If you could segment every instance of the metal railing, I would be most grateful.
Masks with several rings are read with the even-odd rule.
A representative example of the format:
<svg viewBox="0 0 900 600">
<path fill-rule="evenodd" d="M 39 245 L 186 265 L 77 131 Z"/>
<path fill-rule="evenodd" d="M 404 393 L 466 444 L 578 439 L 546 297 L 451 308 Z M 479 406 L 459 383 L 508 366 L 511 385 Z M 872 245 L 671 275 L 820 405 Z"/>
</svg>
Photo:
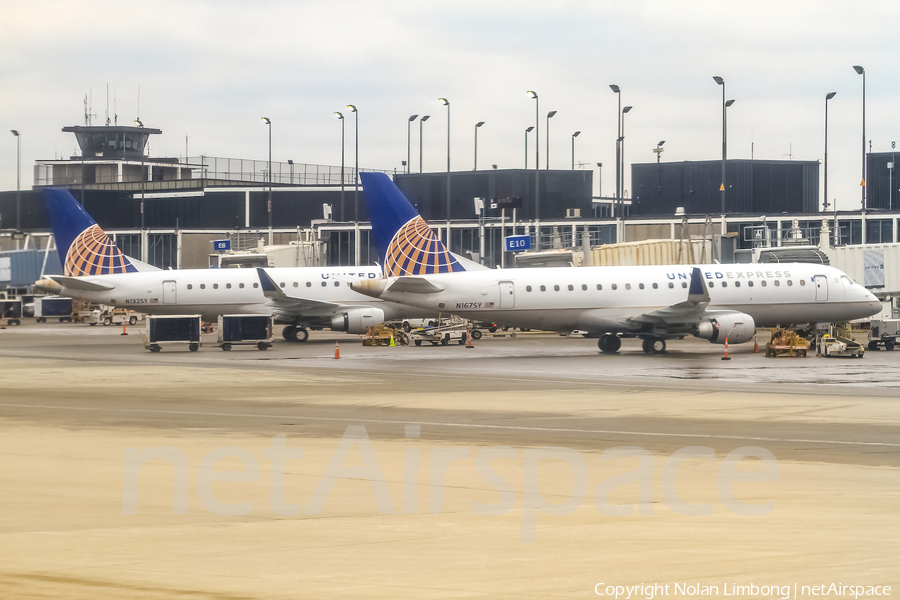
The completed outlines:
<svg viewBox="0 0 900 600">
<path fill-rule="evenodd" d="M 188 158 L 194 178 L 224 180 L 257 183 L 269 183 L 280 185 L 341 185 L 341 166 L 280 162 L 272 161 L 270 177 L 268 161 L 202 156 Z M 353 166 L 344 166 L 344 185 L 353 185 L 356 179 Z M 372 169 L 360 169 L 360 172 L 375 172 L 390 173 L 392 172 Z"/>
</svg>

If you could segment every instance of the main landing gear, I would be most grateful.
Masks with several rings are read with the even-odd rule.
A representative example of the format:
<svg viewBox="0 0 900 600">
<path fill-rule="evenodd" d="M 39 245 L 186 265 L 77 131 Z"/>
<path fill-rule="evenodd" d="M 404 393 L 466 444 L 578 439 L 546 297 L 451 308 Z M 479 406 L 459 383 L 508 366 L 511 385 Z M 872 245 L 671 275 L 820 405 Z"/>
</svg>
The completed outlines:
<svg viewBox="0 0 900 600">
<path fill-rule="evenodd" d="M 665 352 L 666 348 L 666 341 L 661 338 L 644 338 L 642 342 L 642 349 L 647 354 L 660 354 Z"/>
<path fill-rule="evenodd" d="M 282 336 L 286 341 L 295 342 L 307 342 L 309 335 L 308 330 L 302 327 L 292 325 L 288 325 L 282 331 Z"/>
<path fill-rule="evenodd" d="M 598 348 L 604 353 L 612 354 L 617 352 L 621 346 L 621 340 L 617 335 L 603 334 L 598 340 Z"/>
<path fill-rule="evenodd" d="M 617 353 L 621 346 L 621 337 L 611 334 L 602 334 L 598 340 L 598 347 L 603 353 L 612 354 Z M 666 352 L 666 343 L 665 339 L 657 337 L 644 337 L 642 343 L 642 349 L 647 354 L 660 354 Z"/>
</svg>

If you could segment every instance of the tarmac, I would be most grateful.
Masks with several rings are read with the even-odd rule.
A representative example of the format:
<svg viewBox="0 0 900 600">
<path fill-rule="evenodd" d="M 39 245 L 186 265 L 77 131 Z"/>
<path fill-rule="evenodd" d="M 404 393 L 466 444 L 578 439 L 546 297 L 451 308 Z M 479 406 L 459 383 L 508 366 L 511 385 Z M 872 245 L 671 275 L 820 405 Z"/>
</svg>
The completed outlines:
<svg viewBox="0 0 900 600">
<path fill-rule="evenodd" d="M 281 342 L 264 352 L 252 348 L 145 351 L 137 327 L 120 328 L 29 322 L 0 331 L 0 587 L 8 598 L 568 598 L 615 594 L 615 586 L 670 585 L 651 595 L 668 596 L 802 597 L 808 585 L 890 586 L 900 594 L 900 515 L 900 352 L 868 352 L 863 359 L 765 358 L 747 345 L 729 347 L 730 361 L 722 361 L 723 347 L 698 340 L 670 341 L 667 354 L 645 356 L 638 340 L 625 340 L 618 355 L 601 355 L 593 339 L 542 334 L 482 338 L 472 349 L 461 346 L 362 347 L 357 336 L 314 331 L 306 345 Z M 749 585 L 779 587 L 778 593 L 744 593 Z"/>
</svg>

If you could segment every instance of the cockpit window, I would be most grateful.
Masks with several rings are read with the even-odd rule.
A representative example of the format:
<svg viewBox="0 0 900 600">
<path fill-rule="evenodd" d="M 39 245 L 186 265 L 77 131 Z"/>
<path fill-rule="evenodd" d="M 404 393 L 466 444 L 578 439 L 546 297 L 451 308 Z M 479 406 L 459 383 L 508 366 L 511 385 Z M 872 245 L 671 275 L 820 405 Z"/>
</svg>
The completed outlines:
<svg viewBox="0 0 900 600">
<path fill-rule="evenodd" d="M 847 276 L 841 276 L 841 283 L 847 286 L 851 286 L 855 283 Z"/>
</svg>

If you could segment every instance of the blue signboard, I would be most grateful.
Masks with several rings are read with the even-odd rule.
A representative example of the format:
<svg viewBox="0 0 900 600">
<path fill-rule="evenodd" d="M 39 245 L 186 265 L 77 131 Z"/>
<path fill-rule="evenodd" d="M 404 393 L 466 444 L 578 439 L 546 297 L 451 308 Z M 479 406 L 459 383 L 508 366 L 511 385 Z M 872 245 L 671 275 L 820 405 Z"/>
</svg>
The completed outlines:
<svg viewBox="0 0 900 600">
<path fill-rule="evenodd" d="M 505 250 L 509 252 L 518 252 L 531 249 L 531 240 L 529 235 L 514 235 L 504 237 L 505 243 Z"/>
<path fill-rule="evenodd" d="M 214 249 L 217 251 L 230 251 L 230 240 L 215 240 L 214 243 Z"/>
</svg>

